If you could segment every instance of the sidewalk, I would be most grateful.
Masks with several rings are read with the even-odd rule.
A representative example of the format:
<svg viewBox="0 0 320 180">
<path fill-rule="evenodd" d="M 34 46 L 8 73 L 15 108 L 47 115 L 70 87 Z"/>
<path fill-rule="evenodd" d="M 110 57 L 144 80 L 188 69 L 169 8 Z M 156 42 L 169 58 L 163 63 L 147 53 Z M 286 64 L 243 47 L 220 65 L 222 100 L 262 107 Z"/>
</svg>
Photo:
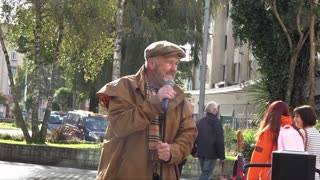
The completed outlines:
<svg viewBox="0 0 320 180">
<path fill-rule="evenodd" d="M 3 180 L 59 180 L 63 179 L 78 180 L 95 180 L 96 175 L 97 171 L 91 170 L 81 169 L 62 167 L 49 166 L 33 164 L 22 163 L 12 162 L 0 161 L 0 166 L 1 172 L 0 179 Z"/>
<path fill-rule="evenodd" d="M 61 167 L 41 165 L 24 163 L 12 162 L 0 161 L 0 169 L 1 171 L 0 180 L 60 180 L 64 179 L 73 180 L 95 180 L 96 175 L 97 171 L 95 170 L 90 170 L 73 168 Z M 181 177 L 180 180 L 196 180 L 196 177 Z"/>
</svg>

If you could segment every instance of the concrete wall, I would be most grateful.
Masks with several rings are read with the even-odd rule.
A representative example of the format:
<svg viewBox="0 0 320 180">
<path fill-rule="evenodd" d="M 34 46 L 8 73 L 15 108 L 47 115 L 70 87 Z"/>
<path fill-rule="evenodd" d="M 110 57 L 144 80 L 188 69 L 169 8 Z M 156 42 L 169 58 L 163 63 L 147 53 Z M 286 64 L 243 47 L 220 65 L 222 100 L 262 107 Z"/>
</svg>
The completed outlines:
<svg viewBox="0 0 320 180">
<path fill-rule="evenodd" d="M 86 169 L 97 169 L 100 155 L 100 151 L 89 150 L 85 150 L 66 148 L 59 148 L 42 146 L 34 145 L 15 145 L 3 143 L 0 143 L 0 160 L 9 161 L 30 163 L 39 164 L 58 166 L 67 167 L 81 168 Z"/>
<path fill-rule="evenodd" d="M 189 158 L 186 163 L 183 167 L 182 172 L 182 177 L 195 177 L 196 180 L 200 175 L 201 173 L 200 165 L 199 167 L 199 162 L 198 158 Z M 219 161 L 216 161 L 216 165 L 212 175 L 211 176 L 212 179 L 217 179 L 217 175 L 229 175 L 230 179 L 232 174 L 234 161 L 225 161 L 225 163 L 224 172 L 221 172 L 221 166 L 219 166 Z"/>
<path fill-rule="evenodd" d="M 98 165 L 100 156 L 100 151 L 92 150 L 85 150 L 65 148 L 51 147 L 42 146 L 38 145 L 17 145 L 2 143 L 0 143 L 0 160 L 6 161 L 21 162 L 47 165 L 67 167 L 97 170 Z M 189 158 L 185 165 L 183 167 L 182 176 L 189 177 L 200 177 L 200 171 L 199 162 L 197 158 Z M 232 175 L 232 171 L 233 161 L 226 161 L 224 174 Z M 214 177 L 220 173 L 220 169 L 217 162 L 216 167 L 214 171 Z"/>
</svg>

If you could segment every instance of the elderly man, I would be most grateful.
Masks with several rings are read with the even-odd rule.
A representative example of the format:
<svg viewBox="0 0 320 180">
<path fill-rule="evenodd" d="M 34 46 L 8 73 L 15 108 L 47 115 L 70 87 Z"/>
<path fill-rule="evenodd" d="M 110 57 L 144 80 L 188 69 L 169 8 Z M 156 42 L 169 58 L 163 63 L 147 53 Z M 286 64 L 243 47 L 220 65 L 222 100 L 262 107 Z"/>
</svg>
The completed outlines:
<svg viewBox="0 0 320 180">
<path fill-rule="evenodd" d="M 221 163 L 224 163 L 225 157 L 224 134 L 221 122 L 218 117 L 219 113 L 219 106 L 215 101 L 210 101 L 205 107 L 206 116 L 201 119 L 197 122 L 197 127 L 199 132 L 198 136 L 196 140 L 197 157 L 199 158 L 201 171 L 200 180 L 208 180 L 213 171 L 217 160 L 219 158 Z"/>
<path fill-rule="evenodd" d="M 98 179 L 156 179 L 160 174 L 161 170 L 163 179 L 179 179 L 179 176 L 177 164 L 185 158 L 190 152 L 197 134 L 197 129 L 194 121 L 192 117 L 193 108 L 185 96 L 183 92 L 173 81 L 176 75 L 180 58 L 186 57 L 184 51 L 177 45 L 167 41 L 159 41 L 151 44 L 144 50 L 145 63 L 136 74 L 123 77 L 107 84 L 96 94 L 106 107 L 108 111 L 110 123 L 108 127 L 103 145 L 98 171 Z M 165 141 L 162 141 L 161 132 L 163 124 L 165 118 L 166 119 L 165 134 Z M 163 109 L 161 105 L 169 100 L 169 104 Z"/>
</svg>

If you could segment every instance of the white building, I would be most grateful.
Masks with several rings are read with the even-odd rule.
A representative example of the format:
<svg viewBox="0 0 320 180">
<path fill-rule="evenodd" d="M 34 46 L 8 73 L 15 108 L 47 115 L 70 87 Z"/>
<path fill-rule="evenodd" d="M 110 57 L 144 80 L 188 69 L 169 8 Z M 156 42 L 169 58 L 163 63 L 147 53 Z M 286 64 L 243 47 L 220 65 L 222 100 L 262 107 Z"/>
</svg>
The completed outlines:
<svg viewBox="0 0 320 180">
<path fill-rule="evenodd" d="M 252 97 L 246 95 L 242 89 L 242 83 L 255 79 L 257 67 L 257 63 L 250 52 L 250 48 L 245 44 L 241 44 L 239 40 L 233 37 L 232 22 L 230 16 L 231 2 L 222 0 L 220 0 L 223 6 L 223 8 L 213 16 L 211 16 L 209 27 L 209 32 L 206 75 L 205 90 L 205 104 L 210 101 L 215 101 L 221 105 L 221 115 L 230 117 L 250 119 L 255 111 L 252 102 Z M 196 90 L 186 91 L 192 95 L 191 101 L 195 108 L 193 113 L 198 114 L 199 93 L 200 85 L 200 67 L 197 66 L 193 81 Z"/>
<path fill-rule="evenodd" d="M 3 51 L 1 49 L 0 54 L 0 92 L 5 95 L 8 99 L 7 103 L 6 105 L 2 104 L 0 104 L 0 117 L 7 117 L 9 112 L 9 108 L 10 108 L 9 104 L 13 103 L 13 98 L 10 85 L 10 81 L 9 79 L 7 65 Z M 23 65 L 23 59 L 21 54 L 16 52 L 17 51 L 9 50 L 8 51 L 11 68 L 13 75 L 13 77 L 15 77 L 17 72 L 17 67 Z"/>
</svg>

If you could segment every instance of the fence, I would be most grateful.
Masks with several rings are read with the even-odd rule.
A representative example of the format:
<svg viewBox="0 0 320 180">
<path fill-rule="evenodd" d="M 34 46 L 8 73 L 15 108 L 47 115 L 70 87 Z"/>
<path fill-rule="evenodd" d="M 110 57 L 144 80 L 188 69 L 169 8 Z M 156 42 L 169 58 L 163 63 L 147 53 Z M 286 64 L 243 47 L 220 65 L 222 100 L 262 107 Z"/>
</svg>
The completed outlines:
<svg viewBox="0 0 320 180">
<path fill-rule="evenodd" d="M 224 126 L 224 127 L 228 127 L 234 130 L 250 128 L 252 125 L 252 121 L 254 117 L 256 114 L 256 110 L 254 105 L 252 104 L 220 104 L 220 118 Z M 193 118 L 196 119 L 194 120 L 199 119 L 198 114 L 193 114 Z"/>
</svg>

